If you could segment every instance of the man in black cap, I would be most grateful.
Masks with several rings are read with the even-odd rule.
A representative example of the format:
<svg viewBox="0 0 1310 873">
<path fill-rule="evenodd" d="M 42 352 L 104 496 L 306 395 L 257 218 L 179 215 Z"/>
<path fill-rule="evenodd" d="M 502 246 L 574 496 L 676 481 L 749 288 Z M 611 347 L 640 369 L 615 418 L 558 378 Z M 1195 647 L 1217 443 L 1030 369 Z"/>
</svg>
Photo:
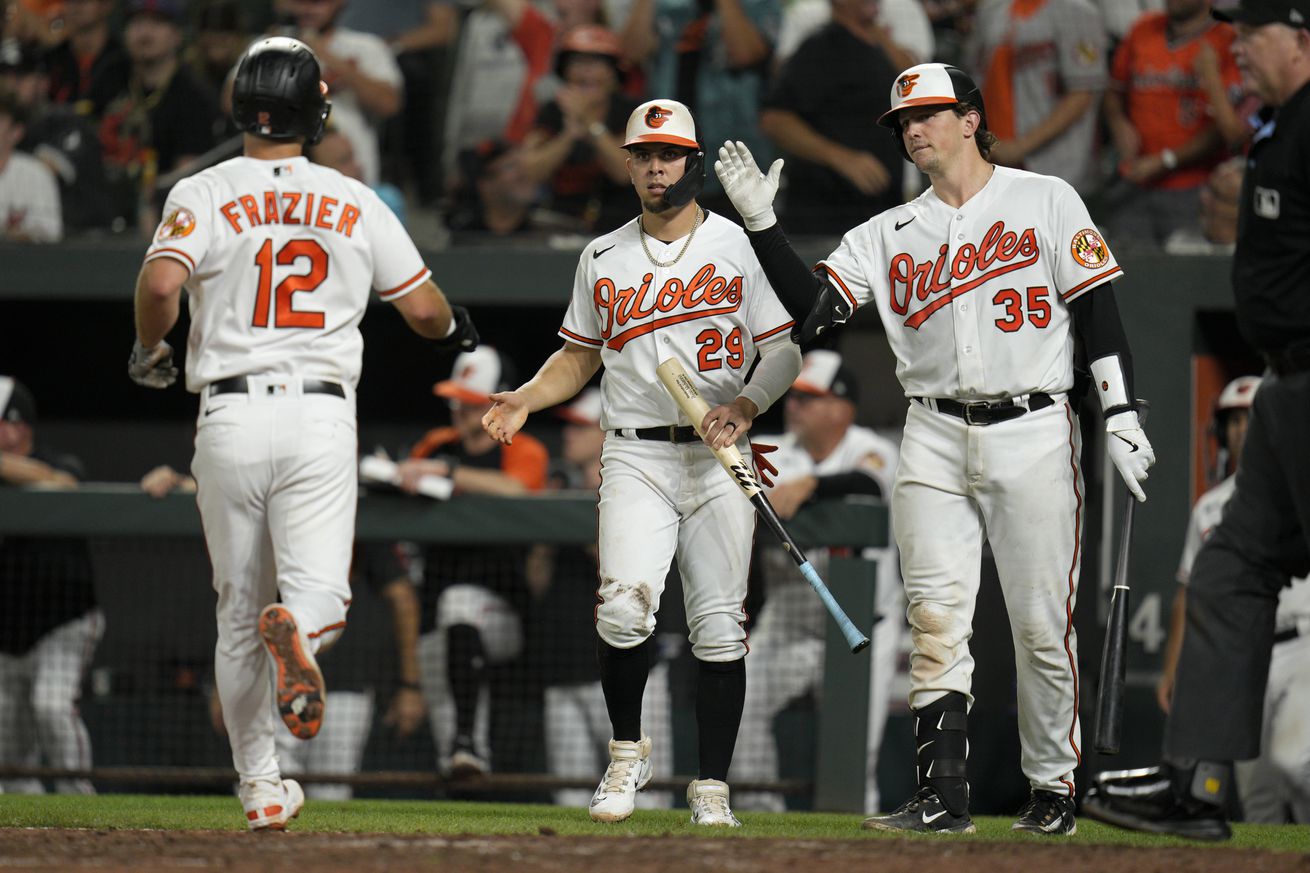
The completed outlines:
<svg viewBox="0 0 1310 873">
<path fill-rule="evenodd" d="M 1310 145 L 1310 0 L 1242 0 L 1238 7 L 1212 14 L 1237 26 L 1234 52 L 1246 86 L 1265 102 L 1263 123 L 1252 139 L 1243 186 L 1232 275 L 1239 329 L 1266 360 L 1269 368 L 1254 403 L 1236 477 L 1235 491 L 1216 530 L 1197 557 L 1187 597 L 1187 622 L 1160 767 L 1098 774 L 1084 808 L 1088 816 L 1124 827 L 1202 839 L 1226 839 L 1231 832 L 1225 819 L 1234 761 L 1255 758 L 1259 752 L 1264 692 L 1275 635 L 1275 612 L 1280 589 L 1310 571 L 1310 384 L 1310 208 Z"/>
<path fill-rule="evenodd" d="M 92 764 L 90 738 L 77 708 L 86 669 L 104 629 L 104 620 L 95 600 L 89 551 L 84 540 L 0 536 L 0 767 L 45 765 L 66 770 L 89 770 Z M 0 376 L 0 486 L 76 487 L 82 468 L 77 458 L 40 451 L 34 444 L 35 404 L 29 389 L 12 377 Z M 0 780 L 0 792 L 40 793 L 43 787 L 34 780 Z M 93 793 L 92 785 L 84 779 L 55 780 L 60 793 Z"/>
</svg>

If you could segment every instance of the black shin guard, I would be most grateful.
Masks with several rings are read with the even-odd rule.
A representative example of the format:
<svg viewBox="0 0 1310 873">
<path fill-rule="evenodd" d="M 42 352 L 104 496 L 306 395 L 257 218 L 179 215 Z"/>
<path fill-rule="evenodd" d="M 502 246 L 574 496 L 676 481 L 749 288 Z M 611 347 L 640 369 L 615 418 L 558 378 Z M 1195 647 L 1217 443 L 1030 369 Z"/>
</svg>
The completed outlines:
<svg viewBox="0 0 1310 873">
<path fill-rule="evenodd" d="M 479 631 L 474 626 L 461 624 L 447 628 L 447 675 L 455 710 L 457 736 L 471 737 L 475 727 L 478 697 L 485 680 L 486 660 Z"/>
<path fill-rule="evenodd" d="M 698 661 L 698 682 L 696 696 L 696 708 L 699 744 L 699 779 L 713 779 L 726 782 L 743 712 L 746 683 L 745 658 L 726 662 L 714 662 Z"/>
<path fill-rule="evenodd" d="M 968 785 L 966 777 L 967 737 L 967 698 L 959 692 L 951 692 L 933 703 L 915 711 L 915 733 L 918 750 L 917 763 L 919 785 L 933 788 L 950 814 L 957 816 L 964 815 L 968 809 Z"/>
<path fill-rule="evenodd" d="M 641 714 L 644 691 L 651 665 L 652 639 L 648 638 L 640 644 L 629 649 L 616 648 L 598 638 L 598 657 L 602 687 L 615 740 L 636 742 L 641 739 Z"/>
</svg>

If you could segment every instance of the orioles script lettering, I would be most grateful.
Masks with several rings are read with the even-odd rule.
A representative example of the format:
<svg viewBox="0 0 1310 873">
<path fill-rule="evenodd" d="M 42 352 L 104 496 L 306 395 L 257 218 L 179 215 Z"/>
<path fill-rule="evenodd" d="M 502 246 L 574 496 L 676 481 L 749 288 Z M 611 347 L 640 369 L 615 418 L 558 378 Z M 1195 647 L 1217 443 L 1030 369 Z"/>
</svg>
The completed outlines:
<svg viewBox="0 0 1310 873">
<path fill-rule="evenodd" d="M 705 264 L 688 282 L 676 277 L 670 278 L 656 290 L 652 289 L 654 273 L 645 272 L 640 285 L 619 289 L 613 279 L 599 278 L 593 287 L 593 301 L 600 316 L 602 337 L 610 349 L 620 350 L 629 340 L 669 325 L 737 311 L 741 304 L 743 278 L 739 276 L 728 278 L 718 275 L 714 264 Z"/>
<path fill-rule="evenodd" d="M 968 243 L 960 246 L 953 259 L 949 259 L 949 245 L 941 245 L 936 259 L 916 263 L 912 255 L 902 252 L 892 257 L 889 269 L 890 307 L 897 315 L 907 316 L 905 326 L 916 329 L 934 312 L 951 302 L 955 298 L 998 276 L 1026 267 L 1036 262 L 1040 256 L 1035 229 L 1029 228 L 1018 233 L 1006 229 L 1003 221 L 997 221 L 988 229 L 979 245 Z M 924 304 L 911 314 L 911 308 L 915 301 Z"/>
</svg>

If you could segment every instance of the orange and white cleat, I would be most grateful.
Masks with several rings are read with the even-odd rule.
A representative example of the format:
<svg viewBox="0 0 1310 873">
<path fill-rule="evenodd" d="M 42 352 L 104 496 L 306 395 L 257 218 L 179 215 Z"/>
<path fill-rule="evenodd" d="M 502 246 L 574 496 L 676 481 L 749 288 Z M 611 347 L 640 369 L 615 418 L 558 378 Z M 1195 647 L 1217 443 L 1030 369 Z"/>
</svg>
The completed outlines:
<svg viewBox="0 0 1310 873">
<path fill-rule="evenodd" d="M 304 804 L 304 792 L 296 780 L 262 780 L 242 781 L 238 791 L 246 815 L 249 831 L 284 831 L 288 821 L 298 816 Z"/>
<path fill-rule="evenodd" d="M 326 692 L 323 677 L 306 638 L 300 631 L 293 615 L 283 604 L 271 604 L 262 611 L 259 622 L 259 631 L 276 665 L 276 704 L 284 722 L 293 735 L 301 739 L 312 739 L 320 729 L 325 708 Z"/>
</svg>

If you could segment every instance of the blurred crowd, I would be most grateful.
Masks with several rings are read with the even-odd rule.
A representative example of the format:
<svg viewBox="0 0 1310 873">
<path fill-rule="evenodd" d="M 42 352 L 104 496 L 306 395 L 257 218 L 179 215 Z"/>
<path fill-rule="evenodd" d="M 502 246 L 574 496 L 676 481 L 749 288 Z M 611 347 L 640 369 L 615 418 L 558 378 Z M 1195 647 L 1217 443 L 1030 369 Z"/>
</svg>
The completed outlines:
<svg viewBox="0 0 1310 873">
<path fill-rule="evenodd" d="M 1063 177 L 1078 189 L 1118 249 L 1146 244 L 1179 253 L 1222 251 L 1230 244 L 1242 164 L 1225 162 L 1245 148 L 1258 104 L 1243 91 L 1231 50 L 1233 28 L 1210 18 L 1208 0 L 387 0 L 4 0 L 0 61 L 0 239 L 46 242 L 77 234 L 149 234 L 168 189 L 180 178 L 239 153 L 242 140 L 228 117 L 230 72 L 248 44 L 265 34 L 294 35 L 312 46 L 324 66 L 332 104 L 329 135 L 310 156 L 376 188 L 423 246 L 493 240 L 582 241 L 626 221 L 628 179 L 619 137 L 630 110 L 648 97 L 669 97 L 692 107 L 709 154 L 726 139 L 744 141 L 764 166 L 775 156 L 787 157 L 779 213 L 792 235 L 835 235 L 922 190 L 920 177 L 876 120 L 887 108 L 895 73 L 928 59 L 957 63 L 982 86 L 996 162 Z M 711 172 L 704 202 L 733 218 Z"/>
</svg>

